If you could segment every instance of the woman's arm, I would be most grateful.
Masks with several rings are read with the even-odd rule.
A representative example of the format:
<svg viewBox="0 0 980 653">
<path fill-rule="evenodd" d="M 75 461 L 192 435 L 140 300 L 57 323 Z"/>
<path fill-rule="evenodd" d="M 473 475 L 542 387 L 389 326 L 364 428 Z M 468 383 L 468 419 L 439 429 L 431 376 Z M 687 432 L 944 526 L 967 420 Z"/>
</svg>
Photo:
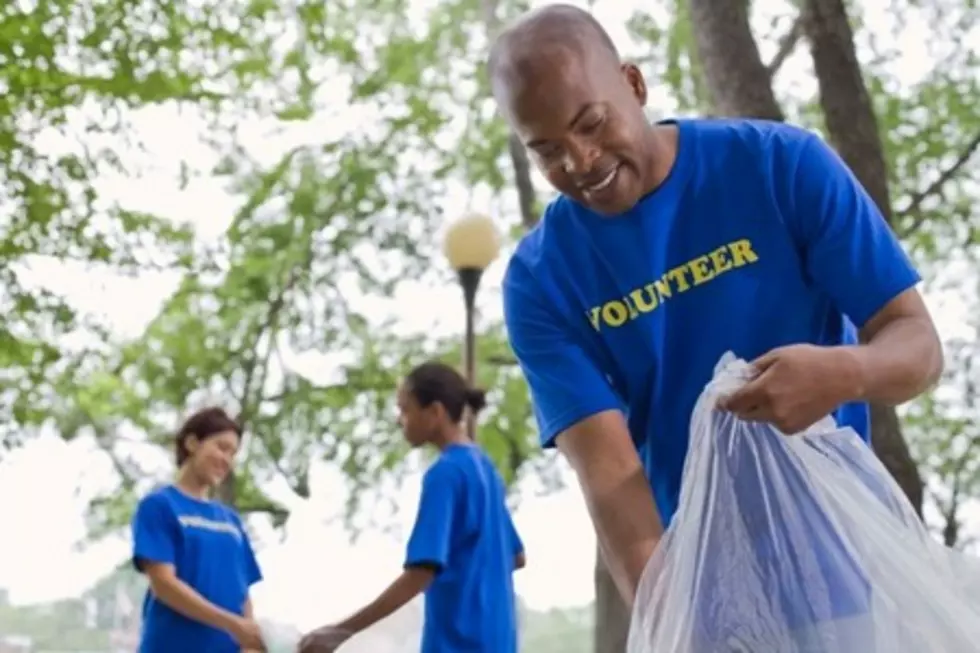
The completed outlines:
<svg viewBox="0 0 980 653">
<path fill-rule="evenodd" d="M 243 615 L 248 619 L 254 619 L 254 608 L 250 597 L 247 597 L 243 608 Z"/>
<path fill-rule="evenodd" d="M 178 578 L 173 565 L 165 563 L 145 562 L 142 567 L 149 581 L 151 591 L 156 598 L 175 611 L 190 619 L 233 634 L 241 631 L 247 618 L 223 609 L 209 602 L 189 585 Z M 250 611 L 250 602 L 245 604 Z"/>
<path fill-rule="evenodd" d="M 254 617 L 254 607 L 250 597 L 246 597 L 246 599 L 243 608 L 243 614 L 246 620 L 251 621 L 257 624 Z M 242 653 L 261 653 L 262 649 L 242 649 Z"/>
<path fill-rule="evenodd" d="M 151 591 L 157 600 L 185 617 L 229 633 L 245 648 L 262 648 L 262 643 L 258 628 L 250 619 L 223 609 L 211 603 L 192 587 L 177 576 L 176 567 L 176 545 L 179 535 L 178 527 L 173 513 L 166 502 L 156 495 L 150 495 L 140 502 L 133 520 L 133 561 L 136 568 L 147 576 Z"/>
</svg>

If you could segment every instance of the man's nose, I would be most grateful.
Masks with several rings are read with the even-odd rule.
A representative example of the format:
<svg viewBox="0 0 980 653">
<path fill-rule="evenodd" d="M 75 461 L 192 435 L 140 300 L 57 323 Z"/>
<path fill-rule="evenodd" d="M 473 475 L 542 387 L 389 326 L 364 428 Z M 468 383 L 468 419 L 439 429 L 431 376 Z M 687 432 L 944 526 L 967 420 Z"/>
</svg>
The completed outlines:
<svg viewBox="0 0 980 653">
<path fill-rule="evenodd" d="M 566 146 L 563 166 L 566 172 L 572 176 L 583 175 L 587 174 L 593 170 L 595 163 L 599 157 L 601 151 L 593 143 L 587 142 L 578 142 L 574 143 L 570 143 Z"/>
</svg>

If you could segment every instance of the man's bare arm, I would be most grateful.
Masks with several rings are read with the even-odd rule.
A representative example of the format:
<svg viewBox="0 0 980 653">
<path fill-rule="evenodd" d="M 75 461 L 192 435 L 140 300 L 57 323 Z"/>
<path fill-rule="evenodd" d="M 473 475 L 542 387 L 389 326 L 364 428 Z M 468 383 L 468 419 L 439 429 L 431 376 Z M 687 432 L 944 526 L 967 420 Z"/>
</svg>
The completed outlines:
<svg viewBox="0 0 980 653">
<path fill-rule="evenodd" d="M 908 401 L 922 393 L 939 380 L 944 364 L 942 346 L 932 319 L 920 294 L 916 289 L 909 289 L 891 301 L 867 322 L 861 332 L 862 340 L 868 344 L 851 349 L 857 364 L 859 384 L 855 399 L 895 405 Z"/>
<path fill-rule="evenodd" d="M 555 443 L 577 474 L 609 571 L 628 605 L 632 604 L 645 567 L 654 552 L 664 531 L 649 484 L 621 411 L 604 411 L 581 421 L 558 436 Z"/>
</svg>

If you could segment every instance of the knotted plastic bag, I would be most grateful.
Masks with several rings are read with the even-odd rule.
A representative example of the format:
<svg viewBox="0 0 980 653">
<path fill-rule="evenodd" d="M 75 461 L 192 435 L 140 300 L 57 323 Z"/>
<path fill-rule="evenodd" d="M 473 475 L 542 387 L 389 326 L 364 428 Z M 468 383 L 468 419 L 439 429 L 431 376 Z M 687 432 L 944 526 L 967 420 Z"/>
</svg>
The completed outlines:
<svg viewBox="0 0 980 653">
<path fill-rule="evenodd" d="M 678 511 L 643 575 L 634 605 L 628 645 L 628 653 L 971 653 L 980 652 L 980 566 L 975 558 L 948 549 L 932 539 L 895 482 L 853 430 L 838 428 L 830 417 L 798 435 L 786 436 L 770 425 L 742 421 L 715 408 L 718 399 L 730 394 L 751 378 L 750 366 L 728 353 L 719 361 L 714 377 L 699 398 L 692 417 L 690 445 L 683 476 Z"/>
</svg>

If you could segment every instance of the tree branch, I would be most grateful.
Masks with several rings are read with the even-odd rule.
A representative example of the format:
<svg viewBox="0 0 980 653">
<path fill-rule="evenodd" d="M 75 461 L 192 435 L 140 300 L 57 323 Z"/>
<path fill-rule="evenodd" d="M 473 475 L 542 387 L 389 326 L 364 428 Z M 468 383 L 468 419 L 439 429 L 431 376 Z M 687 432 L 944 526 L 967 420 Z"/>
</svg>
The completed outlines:
<svg viewBox="0 0 980 653">
<path fill-rule="evenodd" d="M 283 520 L 289 517 L 289 510 L 282 506 L 274 502 L 264 499 L 245 500 L 237 508 L 238 512 L 243 515 L 256 514 L 266 514 L 270 516 L 275 520 Z"/>
<path fill-rule="evenodd" d="M 528 230 L 537 223 L 539 217 L 536 208 L 536 194 L 531 177 L 531 165 L 525 147 L 518 137 L 511 130 L 508 140 L 508 148 L 514 172 L 522 225 Z M 492 43 L 500 29 L 500 21 L 498 15 L 499 4 L 497 0 L 482 0 L 481 7 L 488 40 Z"/>
<path fill-rule="evenodd" d="M 261 396 L 275 337 L 278 330 L 278 320 L 285 303 L 287 295 L 299 278 L 301 268 L 307 267 L 312 256 L 309 252 L 304 259 L 305 265 L 297 264 L 291 267 L 279 291 L 270 303 L 265 319 L 259 328 L 244 367 L 245 378 L 239 403 L 241 408 L 238 418 L 240 428 L 245 429 L 253 411 L 261 402 Z M 236 505 L 236 491 L 237 475 L 232 470 L 216 490 L 217 497 L 223 502 L 241 511 L 243 507 Z M 263 335 L 268 335 L 270 343 L 260 365 L 258 350 Z M 274 467 L 288 479 L 277 460 L 272 460 Z M 254 402 L 251 399 L 253 385 L 258 388 L 258 396 Z"/>
<path fill-rule="evenodd" d="M 927 217 L 921 211 L 923 203 L 930 198 L 941 193 L 945 185 L 954 178 L 980 148 L 980 132 L 978 132 L 949 167 L 942 171 L 938 177 L 925 189 L 913 195 L 906 207 L 899 211 L 898 216 L 902 218 L 913 217 L 912 221 L 902 232 L 903 237 L 915 232 L 923 223 Z"/>
<path fill-rule="evenodd" d="M 793 52 L 805 32 L 805 16 L 802 12 L 794 21 L 789 31 L 780 39 L 778 49 L 774 57 L 766 67 L 771 80 L 777 74 L 782 66 Z"/>
<path fill-rule="evenodd" d="M 515 182 L 520 210 L 522 225 L 527 229 L 532 228 L 537 222 L 539 218 L 536 208 L 536 194 L 531 177 L 531 165 L 526 149 L 515 133 L 511 132 L 508 142 L 509 151 L 515 176 Z"/>
<path fill-rule="evenodd" d="M 845 0 L 806 0 L 804 11 L 806 16 L 805 26 L 818 85 L 820 106 L 823 111 L 828 139 L 875 203 L 890 226 L 894 225 L 886 161 L 881 140 L 878 121 L 857 55 L 853 31 L 846 11 Z"/>
</svg>

